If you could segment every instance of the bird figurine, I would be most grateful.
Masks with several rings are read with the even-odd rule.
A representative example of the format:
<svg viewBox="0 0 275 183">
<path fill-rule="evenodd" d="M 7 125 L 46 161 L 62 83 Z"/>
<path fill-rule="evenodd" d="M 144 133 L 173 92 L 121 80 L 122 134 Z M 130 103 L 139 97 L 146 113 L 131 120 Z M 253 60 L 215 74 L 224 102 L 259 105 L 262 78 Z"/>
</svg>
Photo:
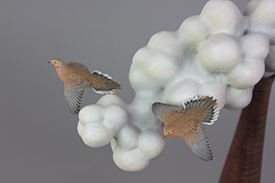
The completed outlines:
<svg viewBox="0 0 275 183">
<path fill-rule="evenodd" d="M 57 73 L 59 77 L 64 83 L 64 94 L 68 104 L 69 109 L 72 114 L 78 114 L 83 96 L 84 90 L 88 87 L 93 89 L 96 93 L 103 94 L 111 94 L 116 91 L 121 89 L 120 84 L 114 79 L 108 75 L 96 70 L 91 73 L 89 72 L 88 68 L 84 65 L 80 63 L 71 62 L 65 63 L 61 59 L 57 58 L 48 62 L 55 66 Z"/>
<path fill-rule="evenodd" d="M 173 138 L 180 138 L 184 139 L 187 144 L 196 155 L 201 159 L 205 161 L 214 161 L 214 155 L 205 130 L 202 124 L 212 125 L 217 119 L 219 115 L 218 105 L 216 98 L 214 101 L 213 97 L 205 96 L 203 97 L 197 96 L 190 99 L 184 103 L 183 108 L 175 105 L 171 105 L 163 103 L 157 102 L 152 105 L 152 110 L 154 115 L 165 124 L 163 131 L 165 136 L 169 136 Z"/>
</svg>

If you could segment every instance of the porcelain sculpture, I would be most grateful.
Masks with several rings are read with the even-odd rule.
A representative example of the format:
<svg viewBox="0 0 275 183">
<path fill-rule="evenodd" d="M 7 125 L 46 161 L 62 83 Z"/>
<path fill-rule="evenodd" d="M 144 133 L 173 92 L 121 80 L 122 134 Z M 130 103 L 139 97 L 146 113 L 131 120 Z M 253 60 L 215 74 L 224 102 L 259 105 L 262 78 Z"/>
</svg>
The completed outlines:
<svg viewBox="0 0 275 183">
<path fill-rule="evenodd" d="M 164 124 L 153 115 L 151 108 L 153 103 L 160 102 L 172 105 L 183 106 L 184 102 L 195 96 L 211 96 L 218 101 L 218 111 L 223 108 L 232 109 L 241 109 L 247 106 L 251 101 L 253 87 L 263 76 L 275 71 L 275 51 L 274 47 L 275 33 L 275 0 L 250 1 L 242 15 L 234 3 L 228 0 L 213 0 L 206 3 L 200 15 L 190 17 L 184 20 L 178 30 L 173 32 L 165 31 L 154 34 L 146 46 L 138 50 L 133 58 L 129 76 L 130 83 L 135 92 L 135 98 L 130 104 L 126 104 L 122 99 L 115 95 L 105 95 L 95 104 L 89 105 L 80 110 L 78 128 L 78 132 L 85 144 L 91 147 L 100 147 L 111 143 L 114 161 L 119 168 L 126 171 L 138 171 L 143 169 L 149 164 L 150 160 L 159 156 L 163 151 L 166 145 L 166 138 L 163 138 L 163 130 Z"/>
</svg>

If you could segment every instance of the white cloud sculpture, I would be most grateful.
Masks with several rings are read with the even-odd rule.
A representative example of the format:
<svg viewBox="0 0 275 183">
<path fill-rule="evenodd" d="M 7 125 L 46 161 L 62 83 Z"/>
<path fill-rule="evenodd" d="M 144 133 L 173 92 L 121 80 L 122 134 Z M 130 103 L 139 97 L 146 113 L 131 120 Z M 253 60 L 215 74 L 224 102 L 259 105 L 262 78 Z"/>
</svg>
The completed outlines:
<svg viewBox="0 0 275 183">
<path fill-rule="evenodd" d="M 163 123 L 156 119 L 151 110 L 151 104 L 157 101 L 182 106 L 184 101 L 197 95 L 203 96 L 208 95 L 217 99 L 220 111 L 223 107 L 230 109 L 240 109 L 246 107 L 251 101 L 253 87 L 266 73 L 275 71 L 275 0 L 250 1 L 242 16 L 235 4 L 228 0 L 211 0 L 205 6 L 200 15 L 187 18 L 176 32 L 160 32 L 153 35 L 146 46 L 137 51 L 134 56 L 129 75 L 130 82 L 135 92 L 135 97 L 131 104 L 126 104 L 117 95 L 105 95 L 97 103 L 84 107 L 79 114 L 78 132 L 86 145 L 93 147 L 100 147 L 110 143 L 113 151 L 113 159 L 117 166 L 126 171 L 138 171 L 143 169 L 149 164 L 150 160 L 160 155 L 166 146 L 166 138 L 163 138 Z"/>
</svg>

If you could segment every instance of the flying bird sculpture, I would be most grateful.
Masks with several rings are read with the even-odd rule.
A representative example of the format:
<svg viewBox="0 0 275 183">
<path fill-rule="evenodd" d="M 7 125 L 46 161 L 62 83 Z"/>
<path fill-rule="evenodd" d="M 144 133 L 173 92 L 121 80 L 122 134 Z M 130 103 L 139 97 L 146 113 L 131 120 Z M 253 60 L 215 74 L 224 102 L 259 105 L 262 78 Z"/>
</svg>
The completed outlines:
<svg viewBox="0 0 275 183">
<path fill-rule="evenodd" d="M 163 131 L 165 136 L 169 136 L 175 138 L 179 137 L 185 140 L 186 143 L 199 158 L 205 161 L 213 161 L 214 157 L 206 132 L 202 124 L 212 125 L 217 119 L 219 114 L 217 101 L 212 98 L 208 96 L 202 97 L 197 96 L 184 103 L 184 108 L 175 105 L 171 105 L 157 102 L 152 105 L 152 110 L 155 116 L 165 124 Z"/>
<path fill-rule="evenodd" d="M 103 94 L 111 94 L 120 89 L 121 85 L 110 76 L 99 71 L 93 71 L 91 74 L 88 69 L 85 65 L 79 63 L 71 62 L 65 63 L 60 59 L 56 58 L 48 62 L 55 66 L 57 73 L 59 77 L 64 83 L 64 94 L 68 104 L 71 114 L 78 114 L 83 96 L 84 90 L 88 87 L 93 89 L 96 93 Z"/>
</svg>

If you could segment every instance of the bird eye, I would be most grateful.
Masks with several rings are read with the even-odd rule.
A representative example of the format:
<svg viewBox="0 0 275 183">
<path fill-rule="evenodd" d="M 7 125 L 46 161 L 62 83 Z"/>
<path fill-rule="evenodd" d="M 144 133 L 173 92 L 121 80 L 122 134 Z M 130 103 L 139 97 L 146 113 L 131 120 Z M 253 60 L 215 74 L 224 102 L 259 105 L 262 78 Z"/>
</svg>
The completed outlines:
<svg viewBox="0 0 275 183">
<path fill-rule="evenodd" d="M 56 64 L 56 62 L 52 62 L 55 64 Z"/>
</svg>

